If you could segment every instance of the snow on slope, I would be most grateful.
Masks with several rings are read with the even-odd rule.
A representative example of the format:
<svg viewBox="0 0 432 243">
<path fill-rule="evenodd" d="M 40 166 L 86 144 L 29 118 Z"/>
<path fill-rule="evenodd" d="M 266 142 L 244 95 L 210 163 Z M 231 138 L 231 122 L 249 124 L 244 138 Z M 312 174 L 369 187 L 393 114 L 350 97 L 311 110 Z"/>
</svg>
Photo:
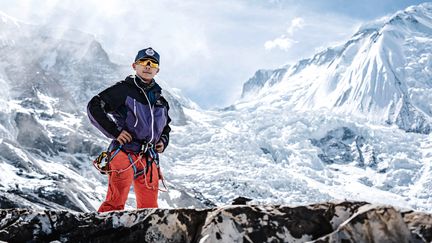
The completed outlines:
<svg viewBox="0 0 432 243">
<path fill-rule="evenodd" d="M 432 55 L 430 51 L 432 47 L 432 3 L 426 3 L 421 5 L 410 7 L 393 15 L 365 25 L 349 40 L 345 44 L 325 50 L 309 59 L 305 59 L 290 67 L 283 78 L 278 82 L 267 82 L 254 94 L 259 98 L 271 95 L 275 100 L 282 99 L 294 104 L 297 110 L 306 110 L 326 108 L 336 112 L 364 118 L 382 124 L 395 124 L 407 131 L 425 133 L 430 133 L 431 127 L 432 105 L 430 101 L 432 97 L 431 66 Z"/>
</svg>

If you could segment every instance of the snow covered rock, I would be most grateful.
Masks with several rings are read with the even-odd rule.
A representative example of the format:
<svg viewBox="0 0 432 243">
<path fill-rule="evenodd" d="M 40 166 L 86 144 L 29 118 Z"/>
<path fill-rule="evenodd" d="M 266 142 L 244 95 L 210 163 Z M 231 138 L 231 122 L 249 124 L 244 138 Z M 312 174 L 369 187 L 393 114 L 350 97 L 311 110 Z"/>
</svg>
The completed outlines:
<svg viewBox="0 0 432 243">
<path fill-rule="evenodd" d="M 202 210 L 190 209 L 146 209 L 131 211 L 121 211 L 106 213 L 72 213 L 65 211 L 36 211 L 25 209 L 0 210 L 0 240 L 7 241 L 56 241 L 65 242 L 69 241 L 104 242 L 135 242 L 139 241 L 152 242 L 301 242 L 309 241 L 318 242 L 340 241 L 361 242 L 369 241 L 378 242 L 428 242 L 432 241 L 431 215 L 418 212 L 402 212 L 390 206 L 373 205 L 362 202 L 345 202 L 331 203 L 326 203 L 295 207 L 271 205 L 229 206 Z"/>
<path fill-rule="evenodd" d="M 351 218 L 340 225 L 335 231 L 330 234 L 315 241 L 316 242 L 342 242 L 346 241 L 353 242 L 368 242 L 372 241 L 381 242 L 413 242 L 415 238 L 411 233 L 401 214 L 394 208 L 387 206 L 383 206 L 375 207 L 370 204 L 359 209 Z"/>
</svg>

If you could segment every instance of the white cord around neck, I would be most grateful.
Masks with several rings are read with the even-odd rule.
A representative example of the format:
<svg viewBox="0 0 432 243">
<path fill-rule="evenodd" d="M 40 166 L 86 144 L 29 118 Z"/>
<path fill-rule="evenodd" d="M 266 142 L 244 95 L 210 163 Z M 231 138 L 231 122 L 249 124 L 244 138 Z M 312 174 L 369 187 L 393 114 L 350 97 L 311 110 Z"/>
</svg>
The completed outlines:
<svg viewBox="0 0 432 243">
<path fill-rule="evenodd" d="M 136 81 L 136 77 L 138 76 L 138 77 L 141 81 L 145 83 L 145 82 L 139 75 L 135 75 L 134 82 L 137 87 L 141 90 L 145 97 L 149 105 L 150 112 L 151 116 L 151 140 L 148 142 L 152 143 L 154 138 L 154 118 L 153 109 L 149 99 L 145 91 L 138 85 Z"/>
</svg>

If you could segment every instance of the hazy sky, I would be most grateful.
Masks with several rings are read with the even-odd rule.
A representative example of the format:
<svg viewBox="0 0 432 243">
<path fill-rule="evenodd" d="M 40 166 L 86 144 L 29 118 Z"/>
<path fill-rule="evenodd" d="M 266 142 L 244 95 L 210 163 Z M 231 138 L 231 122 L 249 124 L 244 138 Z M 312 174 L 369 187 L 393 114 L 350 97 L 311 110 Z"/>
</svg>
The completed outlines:
<svg viewBox="0 0 432 243">
<path fill-rule="evenodd" d="M 346 40 L 351 36 L 362 23 L 384 16 L 425 1 L 403 0 L 307 0 L 300 1 L 286 0 L 220 0 L 216 1 L 194 0 L 112 0 L 97 1 L 93 0 L 82 1 L 66 0 L 24 0 L 18 1 L 0 0 L 0 11 L 21 20 L 32 23 L 68 27 L 94 34 L 116 63 L 130 64 L 139 49 L 151 46 L 161 54 L 161 70 L 158 76 L 172 86 L 181 89 L 185 95 L 203 107 L 222 107 L 231 104 L 240 96 L 243 83 L 259 69 L 273 69 L 289 63 L 294 63 L 300 59 L 309 57 L 318 51 Z"/>
</svg>

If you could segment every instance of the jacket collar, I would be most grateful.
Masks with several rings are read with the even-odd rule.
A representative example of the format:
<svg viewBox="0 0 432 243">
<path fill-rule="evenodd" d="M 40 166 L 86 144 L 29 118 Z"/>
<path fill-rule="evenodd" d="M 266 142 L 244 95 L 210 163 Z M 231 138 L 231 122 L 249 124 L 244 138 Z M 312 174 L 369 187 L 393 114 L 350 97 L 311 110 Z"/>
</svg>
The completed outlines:
<svg viewBox="0 0 432 243">
<path fill-rule="evenodd" d="M 145 91 L 147 92 L 152 89 L 155 89 L 155 91 L 159 91 L 159 93 L 162 89 L 155 81 L 153 78 L 149 85 L 141 80 L 140 78 L 135 76 L 136 75 L 131 75 L 127 77 L 126 77 L 125 81 L 128 83 L 132 84 L 134 86 L 138 85 L 141 88 Z M 133 81 L 136 79 L 136 82 Z"/>
</svg>

